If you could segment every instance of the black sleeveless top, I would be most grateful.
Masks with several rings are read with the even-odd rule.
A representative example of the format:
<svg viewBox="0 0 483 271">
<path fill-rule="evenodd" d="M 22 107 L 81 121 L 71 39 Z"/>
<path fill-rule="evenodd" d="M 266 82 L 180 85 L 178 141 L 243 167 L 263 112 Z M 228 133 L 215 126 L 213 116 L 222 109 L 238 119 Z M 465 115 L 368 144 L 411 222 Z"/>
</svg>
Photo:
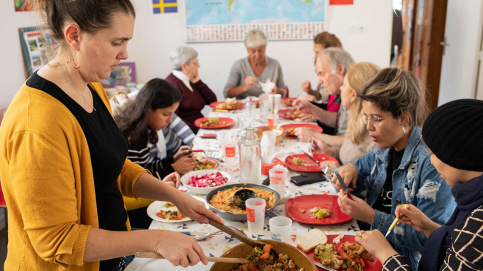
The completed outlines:
<svg viewBox="0 0 483 271">
<path fill-rule="evenodd" d="M 128 152 L 128 148 L 127 143 L 107 108 L 94 90 L 88 85 L 93 97 L 93 104 L 96 110 L 89 113 L 55 84 L 41 77 L 35 72 L 27 81 L 27 86 L 44 91 L 64 104 L 71 112 L 79 123 L 83 131 L 87 141 L 89 149 L 93 171 L 99 224 L 99 228 L 114 231 L 126 231 L 127 214 L 125 209 L 122 195 L 117 186 L 116 180 L 120 174 Z M 120 258 L 100 262 L 100 270 L 116 270 L 120 262 Z"/>
</svg>

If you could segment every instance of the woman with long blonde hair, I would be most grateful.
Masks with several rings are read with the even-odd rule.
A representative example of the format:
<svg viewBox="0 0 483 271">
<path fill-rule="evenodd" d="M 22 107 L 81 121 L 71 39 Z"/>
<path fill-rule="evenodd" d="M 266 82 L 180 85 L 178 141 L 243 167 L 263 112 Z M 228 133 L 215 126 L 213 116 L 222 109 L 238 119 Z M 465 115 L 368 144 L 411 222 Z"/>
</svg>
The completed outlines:
<svg viewBox="0 0 483 271">
<path fill-rule="evenodd" d="M 327 145 L 322 141 L 314 138 L 315 148 L 314 153 L 323 153 L 331 155 L 338 158 L 343 164 L 352 163 L 369 152 L 374 145 L 370 138 L 365 126 L 361 121 L 362 107 L 362 100 L 359 96 L 363 89 L 365 83 L 375 75 L 380 69 L 377 65 L 367 62 L 362 62 L 354 65 L 350 68 L 345 77 L 341 90 L 342 105 L 348 108 L 348 120 L 346 138 L 340 149 L 336 147 L 331 147 Z M 336 165 L 334 162 L 327 162 L 323 165 L 331 168 Z"/>
</svg>

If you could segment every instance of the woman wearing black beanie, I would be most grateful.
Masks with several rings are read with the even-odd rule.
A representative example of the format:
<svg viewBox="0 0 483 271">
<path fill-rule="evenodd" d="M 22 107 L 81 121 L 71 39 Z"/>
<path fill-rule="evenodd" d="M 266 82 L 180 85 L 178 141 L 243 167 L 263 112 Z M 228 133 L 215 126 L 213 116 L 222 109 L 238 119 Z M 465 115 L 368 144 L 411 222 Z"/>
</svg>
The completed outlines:
<svg viewBox="0 0 483 271">
<path fill-rule="evenodd" d="M 483 100 L 463 99 L 447 103 L 437 108 L 427 119 L 424 124 L 422 136 L 431 152 L 431 162 L 441 175 L 452 188 L 452 193 L 455 198 L 457 205 L 449 221 L 443 227 L 434 222 L 414 206 L 410 205 L 408 209 L 404 209 L 399 206 L 396 210 L 396 215 L 402 215 L 400 222 L 409 225 L 428 236 L 420 262 L 418 270 L 483 270 L 483 141 Z M 382 270 L 411 270 L 406 257 L 397 253 L 385 239 L 381 232 L 375 230 L 361 235 L 355 239 L 384 264 Z"/>
</svg>

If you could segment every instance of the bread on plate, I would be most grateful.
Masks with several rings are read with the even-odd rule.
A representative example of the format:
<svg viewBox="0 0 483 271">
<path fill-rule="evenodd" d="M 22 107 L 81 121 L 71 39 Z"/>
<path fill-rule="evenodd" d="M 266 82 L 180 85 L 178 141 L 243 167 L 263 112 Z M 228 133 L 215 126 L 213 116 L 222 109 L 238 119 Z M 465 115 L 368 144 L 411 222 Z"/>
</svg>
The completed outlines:
<svg viewBox="0 0 483 271">
<path fill-rule="evenodd" d="M 311 229 L 311 230 L 299 238 L 298 239 L 298 246 L 305 252 L 310 251 L 310 250 L 315 248 L 317 245 L 322 244 L 326 244 L 328 239 L 326 235 L 322 230 L 318 229 Z"/>
</svg>

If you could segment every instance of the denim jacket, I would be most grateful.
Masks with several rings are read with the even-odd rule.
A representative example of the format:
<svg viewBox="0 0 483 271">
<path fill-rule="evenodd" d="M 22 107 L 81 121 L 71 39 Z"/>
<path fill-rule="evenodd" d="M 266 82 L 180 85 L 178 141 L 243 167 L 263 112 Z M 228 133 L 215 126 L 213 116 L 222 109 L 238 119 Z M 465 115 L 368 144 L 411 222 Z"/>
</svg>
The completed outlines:
<svg viewBox="0 0 483 271">
<path fill-rule="evenodd" d="M 451 187 L 442 179 L 437 171 L 430 163 L 430 153 L 422 139 L 420 127 L 414 127 L 409 139 L 402 158 L 401 163 L 392 175 L 392 209 L 390 214 L 376 210 L 370 229 L 379 229 L 384 235 L 395 218 L 395 210 L 397 205 L 406 204 L 413 204 L 432 220 L 442 225 L 449 219 L 456 205 L 451 192 Z M 354 192 L 355 195 L 362 194 L 369 205 L 373 206 L 380 194 L 386 180 L 387 171 L 390 149 L 381 149 L 376 146 L 373 150 L 354 163 L 358 170 L 357 188 Z M 416 270 L 426 238 L 424 234 L 416 231 L 413 227 L 401 224 L 395 227 L 387 239 L 393 243 L 395 250 L 404 255 L 408 255 L 412 268 Z"/>
</svg>

